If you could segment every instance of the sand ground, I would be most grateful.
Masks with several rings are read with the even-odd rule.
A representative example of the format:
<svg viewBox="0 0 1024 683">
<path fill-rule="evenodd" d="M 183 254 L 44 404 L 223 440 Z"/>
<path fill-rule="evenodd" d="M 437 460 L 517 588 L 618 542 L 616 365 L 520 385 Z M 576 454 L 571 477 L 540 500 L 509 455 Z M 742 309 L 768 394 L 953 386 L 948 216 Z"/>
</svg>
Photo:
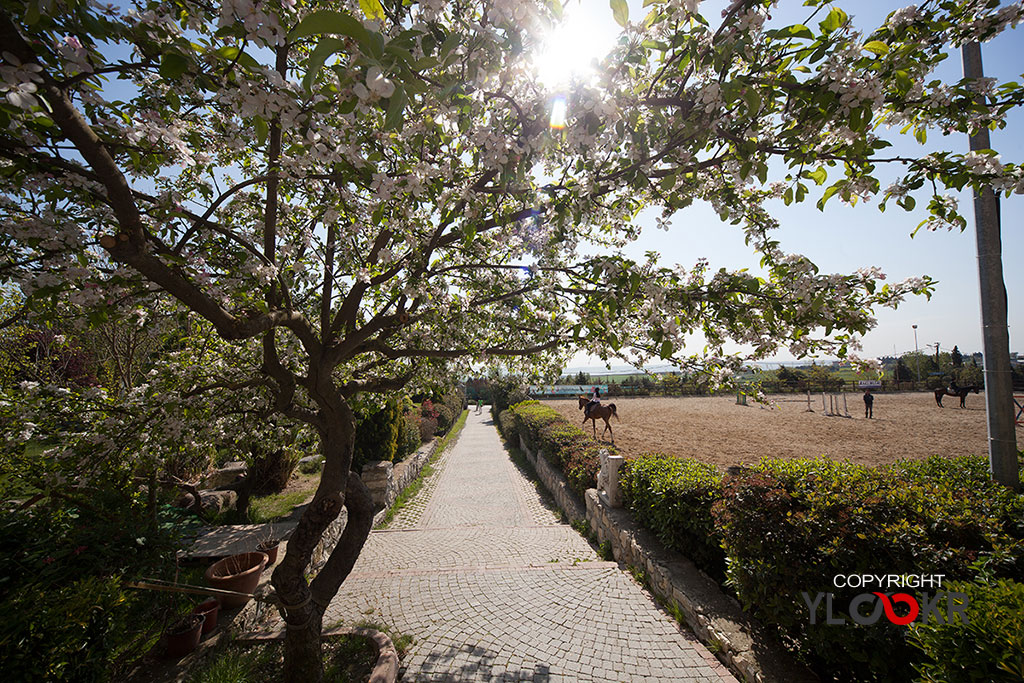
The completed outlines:
<svg viewBox="0 0 1024 683">
<path fill-rule="evenodd" d="M 918 459 L 934 455 L 988 454 L 984 395 L 968 394 L 966 409 L 959 409 L 956 397 L 944 397 L 944 408 L 937 407 L 931 392 L 875 394 L 874 419 L 865 419 L 862 394 L 846 393 L 850 418 L 823 416 L 821 395 L 812 395 L 811 412 L 807 412 L 806 396 L 783 395 L 769 396 L 778 402 L 767 407 L 748 400 L 748 406 L 736 405 L 735 397 L 611 398 L 604 401 L 616 404 L 621 421 L 611 420 L 617 448 L 627 456 L 658 452 L 710 462 L 722 467 L 753 462 L 763 457 L 793 458 L 823 456 L 866 464 L 885 464 L 901 458 Z M 543 402 L 555 408 L 571 422 L 580 425 L 584 419 L 576 401 L 552 400 Z M 1018 448 L 1024 444 L 1024 427 L 1017 427 Z M 599 420 L 596 434 L 600 437 L 605 424 Z"/>
</svg>

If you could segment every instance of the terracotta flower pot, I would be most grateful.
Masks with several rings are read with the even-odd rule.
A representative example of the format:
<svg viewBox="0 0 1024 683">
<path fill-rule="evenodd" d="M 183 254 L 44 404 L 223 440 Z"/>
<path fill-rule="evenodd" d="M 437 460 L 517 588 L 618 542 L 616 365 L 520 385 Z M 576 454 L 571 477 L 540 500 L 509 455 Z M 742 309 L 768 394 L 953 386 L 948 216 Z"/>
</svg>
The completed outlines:
<svg viewBox="0 0 1024 683">
<path fill-rule="evenodd" d="M 180 658 L 194 650 L 197 646 L 201 637 L 205 616 L 201 614 L 190 614 L 168 628 L 165 634 L 167 656 L 173 658 Z"/>
<path fill-rule="evenodd" d="M 267 554 L 260 552 L 249 552 L 228 557 L 213 564 L 206 570 L 205 575 L 208 584 L 215 588 L 243 593 L 252 593 L 258 584 L 262 572 L 268 561 Z M 248 602 L 251 597 L 243 596 L 221 596 L 221 602 L 224 608 L 240 607 Z"/>
<path fill-rule="evenodd" d="M 277 561 L 280 542 L 279 540 L 264 541 L 257 545 L 257 551 L 259 551 L 267 554 L 268 558 L 268 567 L 272 565 Z"/>
<path fill-rule="evenodd" d="M 202 634 L 206 634 L 212 631 L 216 627 L 220 604 L 217 598 L 209 598 L 198 605 L 193 611 L 194 614 L 202 614 L 205 618 L 202 629 Z"/>
</svg>

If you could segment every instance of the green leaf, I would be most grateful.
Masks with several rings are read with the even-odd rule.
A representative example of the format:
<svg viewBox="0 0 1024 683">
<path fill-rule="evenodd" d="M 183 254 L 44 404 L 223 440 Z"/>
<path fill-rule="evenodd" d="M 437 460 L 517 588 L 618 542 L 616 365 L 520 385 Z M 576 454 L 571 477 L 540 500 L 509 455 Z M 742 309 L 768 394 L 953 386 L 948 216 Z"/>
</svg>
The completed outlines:
<svg viewBox="0 0 1024 683">
<path fill-rule="evenodd" d="M 800 38 L 812 40 L 814 36 L 813 32 L 806 26 L 802 24 L 794 24 L 777 30 L 774 34 L 780 37 Z"/>
<path fill-rule="evenodd" d="M 662 358 L 667 359 L 671 357 L 673 350 L 673 346 L 670 340 L 666 340 L 661 344 L 660 355 Z"/>
<path fill-rule="evenodd" d="M 383 20 L 385 16 L 383 8 L 379 0 L 359 0 L 360 7 L 364 13 L 369 19 L 378 20 Z"/>
<path fill-rule="evenodd" d="M 369 47 L 369 33 L 365 28 L 362 23 L 347 13 L 339 10 L 321 10 L 306 16 L 289 34 L 288 39 L 290 43 L 298 38 L 329 33 L 347 35 L 357 40 L 361 46 Z"/>
<path fill-rule="evenodd" d="M 825 19 L 819 23 L 819 26 L 824 33 L 828 34 L 836 30 L 845 24 L 848 20 L 848 16 L 841 8 L 833 7 Z"/>
<path fill-rule="evenodd" d="M 407 97 L 403 86 L 398 85 L 389 100 L 387 111 L 385 119 L 384 129 L 389 130 L 397 128 L 401 128 L 404 116 L 404 109 L 407 103 Z"/>
<path fill-rule="evenodd" d="M 804 176 L 814 181 L 819 186 L 825 182 L 827 178 L 827 172 L 823 166 L 820 166 L 813 171 L 804 172 Z"/>
<path fill-rule="evenodd" d="M 890 49 L 888 45 L 882 41 L 874 40 L 875 41 L 870 41 L 863 46 L 863 49 L 873 53 L 879 56 L 885 55 L 889 53 Z"/>
<path fill-rule="evenodd" d="M 267 122 L 261 116 L 254 116 L 254 126 L 256 131 L 258 143 L 262 145 L 267 139 L 269 132 L 269 127 Z"/>
<path fill-rule="evenodd" d="M 182 55 L 174 52 L 170 52 L 163 55 L 159 69 L 160 75 L 164 78 L 170 80 L 176 79 L 182 75 L 187 69 L 189 64 L 188 60 Z"/>
<path fill-rule="evenodd" d="M 620 26 L 624 27 L 628 24 L 629 18 L 629 9 L 626 0 L 610 0 L 610 6 L 613 12 L 613 16 L 615 20 Z"/>
<path fill-rule="evenodd" d="M 562 3 L 558 0 L 546 0 L 546 4 L 552 12 L 557 19 L 561 19 L 563 15 L 563 8 Z"/>
<path fill-rule="evenodd" d="M 304 88 L 309 91 L 316 76 L 326 61 L 328 57 L 344 49 L 344 43 L 338 39 L 330 38 L 323 38 L 314 49 L 311 53 L 307 61 L 307 70 L 302 83 Z"/>
</svg>

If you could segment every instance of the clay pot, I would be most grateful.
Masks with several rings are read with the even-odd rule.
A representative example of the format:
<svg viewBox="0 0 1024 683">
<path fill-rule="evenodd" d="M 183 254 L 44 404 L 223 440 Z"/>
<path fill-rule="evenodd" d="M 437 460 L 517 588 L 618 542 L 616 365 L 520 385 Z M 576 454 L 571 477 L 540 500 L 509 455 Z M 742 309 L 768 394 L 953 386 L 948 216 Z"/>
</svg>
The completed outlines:
<svg viewBox="0 0 1024 683">
<path fill-rule="evenodd" d="M 272 540 L 270 541 L 261 542 L 257 547 L 257 551 L 267 554 L 268 558 L 268 567 L 276 563 L 277 559 L 280 542 L 279 540 Z"/>
<path fill-rule="evenodd" d="M 260 552 L 249 552 L 228 557 L 213 564 L 205 572 L 206 580 L 210 587 L 242 593 L 252 593 L 258 584 L 262 572 L 268 561 L 267 554 Z M 251 598 L 247 596 L 222 596 L 220 600 L 225 609 L 244 606 Z"/>
<path fill-rule="evenodd" d="M 180 658 L 192 652 L 197 646 L 201 637 L 205 616 L 201 614 L 190 614 L 173 625 L 165 631 L 166 651 L 167 656 L 173 658 Z"/>
<path fill-rule="evenodd" d="M 209 598 L 201 603 L 193 610 L 193 614 L 202 614 L 205 618 L 202 629 L 202 634 L 206 634 L 212 631 L 216 627 L 220 604 L 216 598 Z"/>
</svg>

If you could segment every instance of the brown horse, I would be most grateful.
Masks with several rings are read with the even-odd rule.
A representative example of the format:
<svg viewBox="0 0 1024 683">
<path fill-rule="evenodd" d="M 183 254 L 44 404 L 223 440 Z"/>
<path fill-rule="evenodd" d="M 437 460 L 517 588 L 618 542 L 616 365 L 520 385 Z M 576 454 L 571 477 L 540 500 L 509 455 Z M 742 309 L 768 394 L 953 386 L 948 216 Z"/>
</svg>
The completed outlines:
<svg viewBox="0 0 1024 683">
<path fill-rule="evenodd" d="M 606 430 L 611 434 L 611 442 L 614 446 L 614 435 L 610 425 L 609 418 L 613 416 L 619 420 L 614 402 L 609 404 L 601 404 L 594 406 L 586 413 L 582 425 L 583 423 L 583 427 L 588 419 L 592 421 L 593 431 L 596 440 L 596 419 L 603 419 L 606 425 L 605 429 L 602 433 L 602 439 Z M 591 401 L 587 396 L 579 395 L 579 409 L 583 409 Z"/>
<path fill-rule="evenodd" d="M 960 408 L 967 408 L 965 403 L 967 394 L 971 392 L 977 394 L 981 387 L 975 386 L 970 386 L 966 387 L 954 387 L 934 389 L 934 397 L 939 408 L 943 407 L 942 400 L 943 396 L 947 395 L 952 396 L 957 396 L 960 401 Z"/>
</svg>

